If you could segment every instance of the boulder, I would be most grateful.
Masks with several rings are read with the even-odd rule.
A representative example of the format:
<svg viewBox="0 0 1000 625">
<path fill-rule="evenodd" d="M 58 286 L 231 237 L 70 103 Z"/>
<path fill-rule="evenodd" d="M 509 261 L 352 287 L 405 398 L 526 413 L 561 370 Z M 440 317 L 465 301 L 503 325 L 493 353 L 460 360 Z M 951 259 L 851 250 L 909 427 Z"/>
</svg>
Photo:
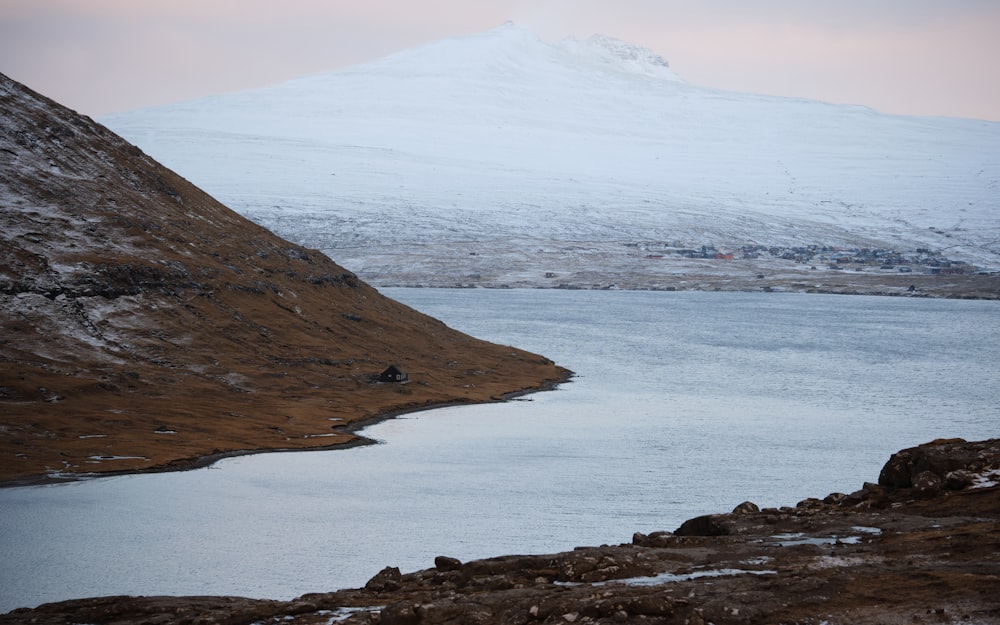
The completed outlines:
<svg viewBox="0 0 1000 625">
<path fill-rule="evenodd" d="M 912 487 L 918 496 L 927 498 L 935 496 L 941 493 L 945 483 L 943 478 L 935 473 L 928 470 L 920 473 L 912 479 Z"/>
<path fill-rule="evenodd" d="M 435 568 L 439 571 L 459 571 L 462 567 L 462 563 L 459 559 L 441 555 L 443 556 L 437 556 L 434 561 Z"/>
<path fill-rule="evenodd" d="M 705 515 L 690 519 L 684 522 L 674 533 L 679 536 L 721 536 L 728 535 L 732 532 L 724 522 L 724 515 Z"/>
<path fill-rule="evenodd" d="M 744 502 L 736 506 L 732 511 L 733 514 L 750 514 L 759 512 L 760 510 L 758 506 L 752 502 L 748 501 L 744 501 Z"/>
<path fill-rule="evenodd" d="M 958 470 L 967 470 L 977 472 L 984 467 L 984 455 L 987 451 L 994 452 L 989 446 L 996 441 L 986 441 L 978 443 L 968 443 L 962 439 L 940 439 L 930 443 L 903 450 L 892 455 L 881 471 L 878 483 L 890 492 L 900 489 L 916 487 L 915 477 L 927 471 L 943 479 L 950 472 Z"/>
<path fill-rule="evenodd" d="M 957 470 L 948 472 L 945 476 L 945 485 L 948 490 L 960 490 L 972 484 L 973 482 L 973 474 L 968 470 Z"/>
<path fill-rule="evenodd" d="M 384 607 L 381 611 L 379 621 L 379 625 L 416 625 L 420 622 L 421 618 L 417 613 L 413 604 L 404 601 L 391 604 Z"/>
<path fill-rule="evenodd" d="M 365 586 L 365 590 L 372 590 L 378 592 L 384 592 L 398 590 L 401 586 L 401 582 L 402 576 L 399 568 L 387 566 L 369 580 Z"/>
<path fill-rule="evenodd" d="M 845 493 L 835 492 L 826 496 L 823 500 L 824 503 L 832 505 L 837 505 L 843 502 L 843 501 L 847 496 Z"/>
<path fill-rule="evenodd" d="M 841 506 L 848 507 L 855 507 L 867 501 L 870 494 L 866 489 L 860 489 L 844 496 L 839 502 Z"/>
</svg>

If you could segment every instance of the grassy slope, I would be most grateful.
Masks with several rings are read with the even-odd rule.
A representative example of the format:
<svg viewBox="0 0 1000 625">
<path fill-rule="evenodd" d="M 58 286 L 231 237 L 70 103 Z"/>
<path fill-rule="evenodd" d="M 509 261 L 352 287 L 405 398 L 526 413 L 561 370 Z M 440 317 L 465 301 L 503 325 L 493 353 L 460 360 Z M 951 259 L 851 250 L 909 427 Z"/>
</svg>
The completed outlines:
<svg viewBox="0 0 1000 625">
<path fill-rule="evenodd" d="M 347 442 L 352 436 L 334 427 L 390 411 L 446 402 L 494 400 L 505 393 L 539 387 L 563 378 L 566 372 L 540 356 L 471 338 L 382 295 L 318 252 L 298 247 L 247 221 L 104 128 L 0 75 L 0 476 L 0 480 L 37 476 L 53 470 L 77 472 L 149 469 L 214 453 L 253 449 L 303 448 Z M 369 377 L 392 362 L 409 370 L 412 382 L 406 386 L 370 384 Z"/>
</svg>

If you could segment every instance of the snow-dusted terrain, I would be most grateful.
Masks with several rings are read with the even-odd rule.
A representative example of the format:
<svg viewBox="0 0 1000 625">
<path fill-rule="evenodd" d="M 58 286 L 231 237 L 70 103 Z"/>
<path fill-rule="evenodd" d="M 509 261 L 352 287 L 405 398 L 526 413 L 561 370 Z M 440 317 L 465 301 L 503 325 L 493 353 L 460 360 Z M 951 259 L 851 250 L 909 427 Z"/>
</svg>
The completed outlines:
<svg viewBox="0 0 1000 625">
<path fill-rule="evenodd" d="M 868 248 L 911 254 L 894 261 L 915 264 L 917 248 L 982 269 L 1000 269 L 1000 123 L 946 118 L 889 116 L 864 107 L 720 91 L 686 84 L 652 51 L 601 36 L 552 44 L 513 24 L 480 34 L 444 40 L 354 68 L 260 89 L 105 117 L 101 121 L 231 207 L 296 242 L 319 249 L 375 284 L 509 284 L 598 283 L 633 274 L 691 272 L 690 261 L 650 265 L 649 255 L 679 259 L 678 250 L 708 246 L 740 256 L 742 246 Z M 753 272 L 767 265 L 764 258 L 741 270 Z"/>
</svg>

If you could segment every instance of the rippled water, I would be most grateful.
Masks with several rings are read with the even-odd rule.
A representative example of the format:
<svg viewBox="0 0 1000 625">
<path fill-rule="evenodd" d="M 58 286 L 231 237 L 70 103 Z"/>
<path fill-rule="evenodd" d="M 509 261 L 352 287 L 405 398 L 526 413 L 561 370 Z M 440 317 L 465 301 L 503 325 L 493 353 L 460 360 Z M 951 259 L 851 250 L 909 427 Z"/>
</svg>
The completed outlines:
<svg viewBox="0 0 1000 625">
<path fill-rule="evenodd" d="M 512 553 L 545 553 L 581 545 L 627 542 L 634 531 L 670 530 L 694 515 L 728 510 L 748 498 L 762 506 L 793 505 L 802 498 L 855 489 L 873 479 L 891 452 L 939 437 L 989 438 L 1000 431 L 1000 304 L 991 302 L 774 294 L 389 289 L 387 293 L 474 335 L 539 352 L 576 371 L 577 378 L 557 390 L 505 404 L 439 409 L 373 425 L 366 433 L 386 444 L 333 452 L 267 454 L 225 460 L 210 468 L 182 473 L 116 477 L 70 484 L 0 490 L 0 611 L 54 600 L 107 594 L 230 594 L 274 598 L 361 585 L 386 564 L 409 570 L 429 567 L 441 553 L 464 559 Z"/>
</svg>

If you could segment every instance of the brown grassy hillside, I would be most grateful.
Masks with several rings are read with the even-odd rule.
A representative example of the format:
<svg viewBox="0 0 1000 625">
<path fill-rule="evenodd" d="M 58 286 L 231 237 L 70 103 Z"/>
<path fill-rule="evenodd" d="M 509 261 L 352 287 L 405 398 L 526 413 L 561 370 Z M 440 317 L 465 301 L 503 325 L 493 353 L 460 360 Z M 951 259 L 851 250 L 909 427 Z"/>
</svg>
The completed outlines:
<svg viewBox="0 0 1000 625">
<path fill-rule="evenodd" d="M 566 372 L 540 356 L 471 338 L 382 295 L 318 252 L 297 246 L 242 218 L 102 126 L 0 75 L 0 481 L 63 472 L 138 470 L 169 466 L 216 452 L 314 447 L 347 442 L 352 438 L 341 426 L 390 411 L 452 401 L 488 401 L 508 392 L 542 387 L 563 378 Z M 369 377 L 395 362 L 410 372 L 411 384 L 371 384 Z"/>
</svg>

